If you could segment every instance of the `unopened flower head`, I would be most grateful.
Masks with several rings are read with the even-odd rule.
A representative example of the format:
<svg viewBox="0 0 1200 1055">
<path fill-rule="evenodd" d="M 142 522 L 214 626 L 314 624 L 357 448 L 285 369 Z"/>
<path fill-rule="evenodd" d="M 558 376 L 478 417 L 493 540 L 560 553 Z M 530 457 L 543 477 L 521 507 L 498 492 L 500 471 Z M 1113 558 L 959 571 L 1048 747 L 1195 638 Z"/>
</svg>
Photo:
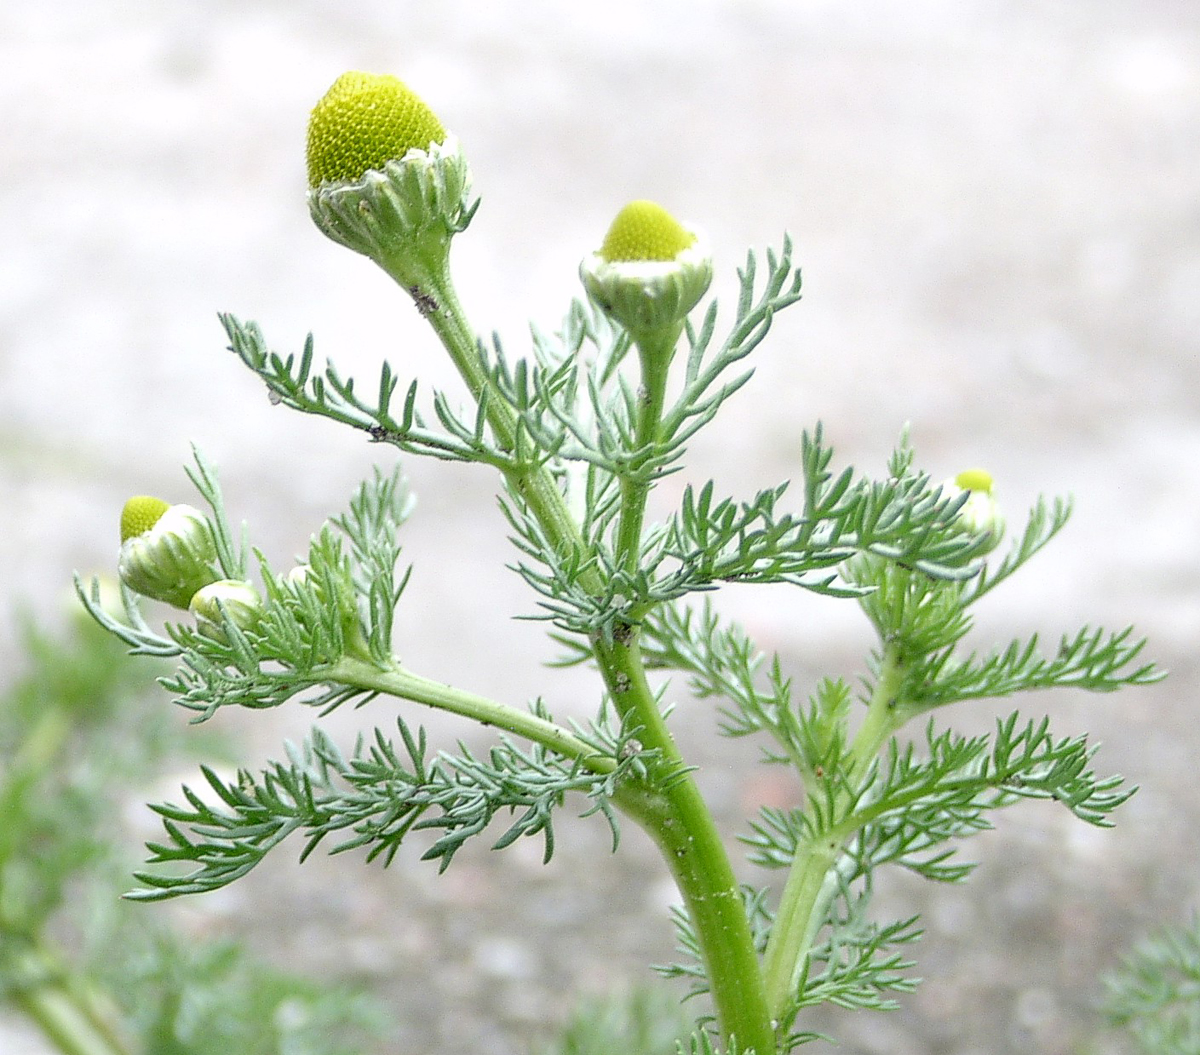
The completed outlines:
<svg viewBox="0 0 1200 1055">
<path fill-rule="evenodd" d="M 121 515 L 121 546 L 118 558 L 118 573 L 122 580 L 133 592 L 186 609 L 196 591 L 218 578 L 213 569 L 216 552 L 211 526 L 200 510 L 184 504 L 171 505 L 160 499 L 148 496 L 136 496 L 126 502 Z"/>
<path fill-rule="evenodd" d="M 286 591 L 282 601 L 298 624 L 310 629 L 320 626 L 319 637 L 326 641 L 338 640 L 343 651 L 362 639 L 353 580 L 348 567 L 331 566 L 324 562 L 320 570 L 307 563 L 292 567 L 279 581 Z M 334 627 L 331 617 L 336 618 L 336 637 L 330 637 Z"/>
<path fill-rule="evenodd" d="M 304 563 L 293 566 L 286 574 L 281 577 L 280 582 L 291 594 L 301 596 L 306 593 L 310 593 L 319 600 L 322 607 L 326 606 L 328 599 L 323 576 L 319 576 L 310 564 Z M 338 598 L 339 608 L 342 607 Z"/>
<path fill-rule="evenodd" d="M 293 588 L 302 586 L 312 578 L 312 569 L 310 565 L 306 564 L 299 564 L 294 566 L 287 572 L 283 578 L 283 582 Z"/>
<path fill-rule="evenodd" d="M 253 628 L 262 616 L 264 609 L 260 595 L 252 584 L 243 580 L 222 579 L 208 584 L 195 593 L 188 607 L 196 619 L 198 629 L 209 636 L 222 641 L 225 637 L 222 616 L 222 610 L 230 621 L 243 630 Z"/>
<path fill-rule="evenodd" d="M 170 508 L 170 504 L 159 498 L 151 496 L 135 496 L 127 500 L 122 510 L 120 525 L 120 537 L 122 544 L 129 539 L 143 534 L 151 529 Z"/>
<path fill-rule="evenodd" d="M 579 275 L 591 300 L 638 339 L 640 335 L 681 327 L 684 319 L 708 289 L 712 278 L 712 259 L 706 240 L 696 231 L 681 224 L 666 209 L 650 201 L 640 200 L 627 204 L 616 216 L 600 248 L 582 261 Z"/>
<path fill-rule="evenodd" d="M 994 549 L 1001 539 L 1005 529 L 1005 522 L 994 494 L 994 480 L 986 470 L 976 468 L 965 470 L 943 484 L 942 488 L 944 496 L 954 498 L 966 493 L 967 497 L 958 514 L 958 523 L 972 534 L 985 535 L 989 538 L 988 550 Z"/>
<path fill-rule="evenodd" d="M 449 135 L 431 109 L 397 77 L 353 71 L 341 75 L 313 109 L 308 127 L 307 156 L 310 213 L 319 228 L 332 239 L 372 258 L 392 272 L 412 254 L 444 258 L 452 235 L 465 228 L 473 213 L 468 166 L 455 137 Z"/>
</svg>

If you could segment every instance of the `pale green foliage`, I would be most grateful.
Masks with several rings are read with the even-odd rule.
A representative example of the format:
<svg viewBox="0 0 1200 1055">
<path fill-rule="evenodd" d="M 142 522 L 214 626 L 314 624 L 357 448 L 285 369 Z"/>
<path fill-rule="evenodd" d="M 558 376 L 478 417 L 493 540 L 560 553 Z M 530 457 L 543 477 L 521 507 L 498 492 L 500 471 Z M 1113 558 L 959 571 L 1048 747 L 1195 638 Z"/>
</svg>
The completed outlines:
<svg viewBox="0 0 1200 1055">
<path fill-rule="evenodd" d="M 329 684 L 330 669 L 350 651 L 358 650 L 379 663 L 390 657 L 392 618 L 407 578 L 395 572 L 400 550 L 396 531 L 412 509 L 412 500 L 398 474 L 386 477 L 377 472 L 354 496 L 347 512 L 335 517 L 310 539 L 304 583 L 291 582 L 273 570 L 262 553 L 256 553 L 267 599 L 264 616 L 251 632 L 226 618 L 220 635 L 207 635 L 187 624 L 169 625 L 165 637 L 151 629 L 142 617 L 139 598 L 123 589 L 126 623 L 120 622 L 101 607 L 97 583 L 87 592 L 77 583 L 83 603 L 100 623 L 126 641 L 136 653 L 182 657 L 178 672 L 163 682 L 180 704 L 208 718 L 221 706 L 275 707 L 305 692 L 304 702 L 325 710 L 372 694 L 364 690 Z M 189 473 L 210 507 L 223 573 L 238 580 L 246 575 L 248 542 L 231 534 L 215 469 L 196 451 L 196 468 Z"/>
<path fill-rule="evenodd" d="M 1108 979 L 1104 1010 L 1112 1024 L 1126 1028 L 1136 1040 L 1139 1048 L 1146 1055 L 1193 1055 L 1200 1050 L 1200 918 L 1194 916 L 1187 924 L 1165 928 L 1152 937 L 1141 942 Z"/>
<path fill-rule="evenodd" d="M 17 928 L 36 935 L 62 907 L 70 883 L 79 870 L 95 865 L 105 857 L 112 832 L 110 794 L 117 780 L 138 781 L 154 770 L 173 738 L 165 713 L 153 711 L 139 720 L 133 712 L 133 701 L 145 700 L 144 679 L 109 638 L 88 623 L 77 627 L 67 640 L 61 642 L 28 624 L 24 629 L 23 648 L 27 668 L 4 687 L 0 709 L 0 932 Z M 1 990 L 6 957 L 0 955 Z M 14 946 L 0 941 L 0 950 L 10 951 Z M 69 770 L 61 764 L 66 757 L 73 761 Z"/>
<path fill-rule="evenodd" d="M 691 1021 L 673 993 L 661 987 L 642 987 L 626 993 L 588 1000 L 575 1010 L 561 1032 L 553 1041 L 538 1049 L 537 1055 L 676 1055 L 678 1039 L 691 1033 Z"/>
<path fill-rule="evenodd" d="M 361 742 L 348 759 L 319 728 L 300 750 L 288 746 L 289 763 L 274 763 L 258 778 L 244 770 L 227 782 L 206 766 L 202 771 L 215 803 L 185 787 L 186 806 L 154 806 L 163 819 L 171 842 L 150 845 L 152 865 L 181 862 L 198 867 L 184 875 L 145 872 L 137 876 L 147 887 L 130 895 L 134 899 L 153 900 L 216 889 L 244 875 L 285 838 L 296 832 L 306 835 L 301 861 L 328 837 L 333 837 L 332 853 L 366 847 L 368 861 L 378 858 L 388 864 L 410 833 L 432 831 L 438 836 L 421 856 L 445 869 L 465 840 L 484 831 L 499 812 L 516 814 L 492 847 L 499 850 L 523 836 L 541 836 L 547 861 L 554 851 L 553 813 L 571 792 L 593 801 L 586 813 L 602 812 L 611 827 L 615 849 L 618 832 L 610 801 L 614 785 L 644 762 L 632 753 L 604 777 L 550 754 L 538 745 L 523 751 L 505 738 L 482 759 L 461 745 L 457 755 L 442 751 L 430 759 L 423 729 L 415 733 L 399 719 L 401 750 L 378 729 L 369 747 Z M 620 747 L 597 741 L 597 749 L 620 755 Z"/>
<path fill-rule="evenodd" d="M 94 976 L 107 982 L 123 999 L 129 1028 L 141 1041 L 145 1055 L 319 1055 L 361 1055 L 368 1047 L 368 1036 L 382 1032 L 387 1022 L 379 1006 L 363 994 L 327 978 L 306 978 L 282 972 L 249 956 L 241 946 L 229 941 L 200 942 L 145 926 L 145 921 L 104 936 L 119 944 L 96 948 L 90 966 Z"/>
<path fill-rule="evenodd" d="M 164 682 L 201 721 L 223 706 L 274 707 L 294 698 L 325 711 L 345 703 L 365 704 L 382 692 L 466 715 L 501 732 L 488 751 L 430 751 L 422 730 L 400 720 L 398 741 L 378 730 L 347 755 L 320 729 L 284 760 L 226 781 L 206 767 L 200 790 L 184 788 L 185 805 L 158 805 L 168 838 L 153 845 L 140 899 L 212 890 L 242 876 L 293 832 L 302 837 L 302 858 L 321 844 L 387 862 L 411 838 L 444 869 L 467 839 L 487 832 L 496 849 L 531 835 L 553 853 L 553 812 L 575 797 L 617 831 L 617 814 L 629 813 L 657 837 L 670 865 L 703 842 L 707 860 L 676 872 L 689 907 L 676 916 L 684 961 L 661 970 L 711 994 L 719 1016 L 680 1049 L 686 1055 L 787 1052 L 813 1038 L 799 1016 L 815 1003 L 886 1010 L 914 986 L 909 951 L 920 932 L 917 920 L 875 921 L 868 914 L 874 873 L 888 863 L 938 881 L 962 881 L 972 867 L 956 858 L 958 840 L 990 827 L 992 811 L 1032 798 L 1056 801 L 1087 823 L 1102 825 L 1131 792 L 1118 777 L 1097 776 L 1086 737 L 1056 738 L 1047 719 L 1008 714 L 989 735 L 962 736 L 944 724 L 941 708 L 960 701 L 1063 686 L 1102 692 L 1157 679 L 1131 630 L 1068 630 L 1048 655 L 1035 636 L 985 649 L 970 644 L 972 607 L 1039 553 L 1067 522 L 1069 502 L 1038 503 L 1004 554 L 958 520 L 966 495 L 947 496 L 920 470 L 905 436 L 879 479 L 835 463 L 820 425 L 802 436 L 797 478 L 746 498 L 720 495 L 712 483 L 684 489 L 678 508 L 659 523 L 642 523 L 647 490 L 681 465 L 688 443 L 751 378 L 744 361 L 767 333 L 775 313 L 800 298 L 787 241 L 760 278 L 752 255 L 743 271 L 732 325 L 719 342 L 715 302 L 685 332 L 686 353 L 669 402 L 663 380 L 657 409 L 635 371 L 629 338 L 588 305 L 575 304 L 555 337 L 534 331 L 530 357 L 510 362 L 498 340 L 463 347 L 433 308 L 455 302 L 448 289 L 413 293 L 478 398 L 466 411 L 437 391 L 425 409 L 415 379 L 405 387 L 386 362 L 367 396 L 332 366 L 316 371 L 311 338 L 299 356 L 272 353 L 256 325 L 222 317 L 233 351 L 265 384 L 273 401 L 350 426 L 407 454 L 488 465 L 502 476 L 501 506 L 517 555 L 512 566 L 537 595 L 530 617 L 547 620 L 567 662 L 595 664 L 605 679 L 591 723 L 559 725 L 539 699 L 527 711 L 418 678 L 392 654 L 392 615 L 403 591 L 397 534 L 411 506 L 397 476 L 375 472 L 349 506 L 312 537 L 304 576 L 282 576 L 255 550 L 266 607 L 260 623 L 243 629 L 226 617 L 217 635 L 179 624 L 154 632 L 127 591 L 124 623 L 102 612 L 95 591 L 84 596 L 93 614 L 137 652 L 179 656 L 179 670 Z M 733 737 L 764 734 L 764 761 L 793 768 L 804 788 L 795 808 L 762 810 L 743 838 L 753 864 L 786 873 L 784 890 L 743 888 L 739 917 L 737 886 L 665 723 L 669 697 L 685 684 L 699 700 L 714 700 L 720 730 Z M 860 607 L 878 637 L 857 688 L 829 678 L 806 690 L 720 611 L 713 593 L 726 583 L 788 585 Z M 231 532 L 213 469 L 200 457 L 191 477 L 210 506 L 223 574 L 245 578 L 250 544 Z M 646 670 L 680 674 L 677 684 L 648 685 Z M 733 1019 L 759 1037 L 739 1049 Z M 910 739 L 903 727 L 919 716 L 924 734 Z M 670 842 L 680 829 L 693 833 L 686 846 Z"/>
<path fill-rule="evenodd" d="M 369 1035 L 384 1024 L 380 1010 L 348 987 L 307 981 L 267 967 L 232 942 L 211 942 L 171 932 L 163 920 L 118 900 L 128 867 L 128 838 L 118 822 L 131 790 L 155 777 L 184 743 L 158 692 L 146 692 L 145 670 L 131 663 L 114 641 L 90 624 L 77 624 L 61 640 L 29 627 L 23 641 L 27 669 L 0 697 L 0 1003 L 27 1010 L 49 1038 L 73 1052 L 164 1055 L 361 1055 Z M 219 745 L 209 734 L 190 745 L 211 751 Z M 58 934 L 71 940 L 56 945 Z"/>
</svg>

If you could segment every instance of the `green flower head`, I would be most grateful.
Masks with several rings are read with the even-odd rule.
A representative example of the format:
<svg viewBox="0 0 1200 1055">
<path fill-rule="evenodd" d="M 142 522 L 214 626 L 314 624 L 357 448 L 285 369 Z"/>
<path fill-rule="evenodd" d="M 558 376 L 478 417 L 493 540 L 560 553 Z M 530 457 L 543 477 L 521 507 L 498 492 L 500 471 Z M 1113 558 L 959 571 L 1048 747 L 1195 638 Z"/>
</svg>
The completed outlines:
<svg viewBox="0 0 1200 1055">
<path fill-rule="evenodd" d="M 686 316 L 706 292 L 712 279 L 712 259 L 706 243 L 696 232 L 684 226 L 659 204 L 639 199 L 622 208 L 613 221 L 599 249 L 585 257 L 580 266 L 580 277 L 590 298 L 607 315 L 628 330 L 637 342 L 653 334 L 679 334 Z"/>
<path fill-rule="evenodd" d="M 432 144 L 442 144 L 448 135 L 437 117 L 421 99 L 396 77 L 352 71 L 340 76 L 313 109 L 308 127 L 307 162 L 309 187 L 315 188 L 327 183 L 351 183 L 359 181 L 369 170 L 382 170 L 388 161 L 401 159 L 411 150 L 427 151 Z"/>
<path fill-rule="evenodd" d="M 696 243 L 696 235 L 686 229 L 662 206 L 646 200 L 636 200 L 622 208 L 611 225 L 598 254 L 608 262 L 658 261 L 662 262 L 673 261 L 686 249 Z"/>
<path fill-rule="evenodd" d="M 184 504 L 170 505 L 160 499 L 148 496 L 137 496 L 126 501 L 121 514 L 121 545 L 118 557 L 118 573 L 125 585 L 138 594 L 185 609 L 196 592 L 217 578 L 214 568 L 216 552 L 211 525 L 199 510 Z"/>
<path fill-rule="evenodd" d="M 421 288 L 445 269 L 451 237 L 466 228 L 477 204 L 471 193 L 469 167 L 456 137 L 448 134 L 434 113 L 396 77 L 352 71 L 341 75 L 312 111 L 307 138 L 308 204 L 313 221 L 329 238 L 374 260 L 406 289 Z"/>
<path fill-rule="evenodd" d="M 171 506 L 165 500 L 150 496 L 134 496 L 125 502 L 120 519 L 120 538 L 123 543 L 150 530 Z"/>
</svg>

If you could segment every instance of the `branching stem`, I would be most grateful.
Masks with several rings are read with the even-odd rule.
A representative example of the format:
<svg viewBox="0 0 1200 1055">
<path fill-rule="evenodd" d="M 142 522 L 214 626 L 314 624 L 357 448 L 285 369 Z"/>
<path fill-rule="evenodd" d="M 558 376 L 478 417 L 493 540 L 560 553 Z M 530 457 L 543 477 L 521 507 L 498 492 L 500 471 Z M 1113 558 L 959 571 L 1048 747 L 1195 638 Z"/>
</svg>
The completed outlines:
<svg viewBox="0 0 1200 1055">
<path fill-rule="evenodd" d="M 710 813 L 684 765 L 647 682 L 633 626 L 621 626 L 625 638 L 593 641 L 595 658 L 619 711 L 638 727 L 643 747 L 660 752 L 658 775 L 665 787 L 648 787 L 641 796 L 625 788 L 616 801 L 652 834 L 675 878 L 693 920 L 709 973 L 712 994 L 724 1038 L 736 1037 L 742 1051 L 773 1055 L 775 1043 L 749 924 L 729 858 Z M 479 346 L 467 322 L 444 263 L 426 270 L 413 288 L 412 274 L 391 273 L 415 297 L 477 402 L 483 400 L 489 423 L 501 448 L 516 450 L 520 440 L 516 415 L 491 384 Z M 385 672 L 363 666 L 358 675 L 385 691 L 463 713 L 547 744 L 561 736 L 567 753 L 587 763 L 591 749 L 557 727 L 492 703 L 394 670 Z M 510 487 L 523 498 L 553 545 L 563 554 L 578 555 L 583 589 L 599 593 L 604 587 L 599 571 L 589 565 L 586 544 L 554 478 L 540 461 L 518 461 L 520 466 L 507 472 Z M 639 444 L 653 442 L 661 419 L 670 349 L 645 349 L 656 362 L 647 375 L 637 426 Z M 618 542 L 623 559 L 636 565 L 649 482 L 641 482 L 624 492 Z"/>
<path fill-rule="evenodd" d="M 628 638 L 594 642 L 597 659 L 617 709 L 638 727 L 643 746 L 656 748 L 662 753 L 656 780 L 644 792 L 627 787 L 618 804 L 648 832 L 658 846 L 682 894 L 700 946 L 715 1008 L 726 1039 L 736 1036 L 741 1051 L 773 1055 L 775 1048 L 774 1030 L 767 1006 L 762 976 L 738 882 L 712 815 L 689 774 L 647 681 L 635 633 L 631 630 Z"/>
<path fill-rule="evenodd" d="M 448 260 L 415 271 L 412 267 L 389 269 L 389 273 L 409 292 L 446 349 L 476 403 L 485 402 L 487 419 L 499 446 L 505 451 L 514 452 L 519 444 L 517 416 L 491 383 L 479 343 L 468 323 L 449 273 Z M 518 458 L 515 466 L 505 474 L 513 490 L 525 500 L 556 547 L 564 553 L 583 550 L 584 543 L 563 496 L 550 474 L 536 460 L 525 462 Z M 590 589 L 599 589 L 600 584 L 595 571 L 585 571 L 585 585 Z"/>
<path fill-rule="evenodd" d="M 837 888 L 836 884 L 827 882 L 831 870 L 843 852 L 847 839 L 854 833 L 838 832 L 827 834 L 815 842 L 802 843 L 789 872 L 765 955 L 763 968 L 767 995 L 772 1014 L 781 1018 L 797 997 L 796 988 L 803 973 L 806 961 Z M 881 747 L 902 723 L 898 693 L 903 680 L 904 670 L 898 646 L 888 644 L 884 649 L 877 681 L 864 718 L 849 749 L 847 780 L 851 785 L 862 778 Z"/>
<path fill-rule="evenodd" d="M 617 767 L 615 761 L 598 753 L 595 748 L 562 727 L 535 714 L 422 677 L 403 668 L 397 660 L 385 669 L 363 659 L 345 656 L 330 670 L 330 681 L 406 699 L 470 718 L 485 726 L 493 726 L 546 747 L 565 757 L 577 760 L 595 773 L 608 773 Z"/>
</svg>

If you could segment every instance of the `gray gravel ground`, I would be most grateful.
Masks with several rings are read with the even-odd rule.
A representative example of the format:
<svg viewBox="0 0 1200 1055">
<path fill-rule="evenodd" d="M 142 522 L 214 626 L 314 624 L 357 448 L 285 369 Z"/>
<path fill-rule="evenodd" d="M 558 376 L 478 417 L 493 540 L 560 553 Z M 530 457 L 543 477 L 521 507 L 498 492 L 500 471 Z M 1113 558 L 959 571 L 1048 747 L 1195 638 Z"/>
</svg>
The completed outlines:
<svg viewBox="0 0 1200 1055">
<path fill-rule="evenodd" d="M 552 326 L 576 290 L 575 267 L 625 200 L 649 196 L 709 230 L 724 291 L 747 246 L 774 246 L 790 230 L 806 273 L 806 295 L 757 354 L 758 378 L 695 449 L 691 481 L 712 477 L 743 491 L 793 473 L 801 430 L 821 418 L 843 461 L 880 467 L 905 420 L 924 464 L 938 477 L 977 463 L 992 469 L 1013 520 L 1040 493 L 1074 493 L 1079 511 L 1065 540 L 982 616 L 982 636 L 1136 621 L 1174 677 L 1162 686 L 1113 698 L 1045 700 L 1062 732 L 1092 730 L 1104 745 L 1098 762 L 1143 785 L 1113 833 L 1087 831 L 1051 809 L 1023 808 L 972 848 L 984 864 L 968 887 L 933 891 L 895 879 L 880 893 L 884 909 L 927 912 L 928 933 L 918 953 L 926 984 L 897 1014 L 836 1021 L 846 1051 L 969 1055 L 1083 1051 L 1095 1028 L 1096 976 L 1130 940 L 1160 920 L 1182 919 L 1198 902 L 1195 767 L 1200 619 L 1200 11 L 1191 0 L 800 2 L 796 0 L 613 0 L 601 5 L 533 0 L 210 2 L 59 1 L 0 7 L 0 224 L 0 499 L 9 554 L 0 609 L 0 657 L 12 659 L 14 604 L 60 612 L 71 570 L 111 569 L 117 509 L 131 492 L 188 498 L 180 467 L 193 440 L 221 465 L 231 505 L 277 559 L 294 553 L 381 453 L 356 437 L 269 406 L 260 388 L 224 351 L 216 310 L 257 318 L 278 348 L 295 350 L 311 328 L 319 351 L 369 376 L 381 356 L 435 384 L 454 385 L 414 312 L 381 274 L 312 230 L 304 205 L 302 144 L 308 108 L 344 68 L 394 71 L 420 91 L 467 145 L 484 206 L 455 251 L 461 292 L 480 330 L 500 329 L 518 349 L 528 317 Z M 519 1053 L 582 993 L 618 985 L 671 954 L 665 877 L 635 832 L 611 859 L 600 826 L 567 825 L 555 863 L 543 870 L 533 847 L 471 855 L 441 880 L 408 856 L 387 873 L 340 862 L 273 863 L 226 895 L 181 910 L 196 931 L 245 934 L 263 954 L 318 973 L 351 971 L 398 1005 L 405 1027 L 391 1051 Z M 421 504 L 407 551 L 418 567 L 398 629 L 404 656 L 421 671 L 514 701 L 543 693 L 557 711 L 588 710 L 594 695 L 579 674 L 546 674 L 538 628 L 506 618 L 529 608 L 506 558 L 488 476 L 441 465 L 411 465 Z M 736 593 L 727 600 L 801 678 L 851 671 L 868 638 L 853 612 L 774 592 L 765 605 Z M 793 790 L 764 783 L 749 749 L 716 740 L 708 713 L 685 707 L 674 721 L 730 826 L 756 801 Z M 306 729 L 308 714 L 229 716 L 256 760 Z M 0 1018 L 0 1052 L 40 1055 L 44 1048 Z M 342 737 L 374 716 L 362 712 L 329 722 Z M 961 719 L 985 729 L 992 713 L 977 708 Z"/>
</svg>

